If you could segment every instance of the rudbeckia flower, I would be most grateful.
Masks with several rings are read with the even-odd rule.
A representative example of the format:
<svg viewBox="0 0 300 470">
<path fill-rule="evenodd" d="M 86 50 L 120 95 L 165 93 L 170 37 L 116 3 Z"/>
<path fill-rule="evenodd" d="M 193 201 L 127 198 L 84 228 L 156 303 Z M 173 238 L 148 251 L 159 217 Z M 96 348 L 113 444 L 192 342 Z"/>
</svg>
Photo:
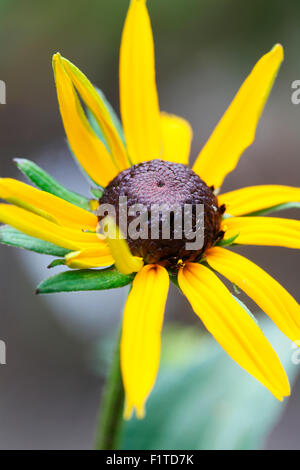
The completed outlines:
<svg viewBox="0 0 300 470">
<path fill-rule="evenodd" d="M 69 271 L 70 290 L 81 290 L 91 281 L 88 288 L 111 288 L 133 282 L 124 311 L 121 342 L 121 370 L 126 398 L 125 417 L 129 418 L 135 409 L 138 417 L 143 417 L 146 400 L 154 385 L 160 361 L 161 333 L 170 277 L 184 294 L 207 329 L 236 362 L 264 385 L 279 401 L 290 393 L 289 382 L 277 355 L 255 321 L 224 285 L 217 274 L 222 275 L 245 292 L 276 324 L 293 341 L 300 338 L 300 306 L 281 285 L 257 265 L 228 248 L 235 245 L 258 245 L 300 248 L 300 221 L 262 216 L 267 213 L 300 202 L 300 188 L 275 185 L 252 186 L 221 194 L 220 190 L 225 177 L 235 168 L 244 150 L 253 143 L 258 122 L 283 58 L 283 47 L 277 44 L 260 59 L 244 82 L 197 158 L 191 170 L 187 167 L 192 137 L 191 127 L 185 119 L 160 111 L 156 86 L 153 37 L 145 0 L 131 0 L 123 32 L 120 53 L 120 107 L 122 126 L 102 93 L 97 90 L 77 67 L 59 54 L 54 54 L 53 63 L 60 112 L 70 148 L 90 180 L 97 199 L 91 201 L 64 188 L 37 166 L 29 161 L 18 160 L 17 165 L 37 187 L 29 186 L 16 180 L 4 178 L 0 180 L 0 195 L 8 204 L 0 204 L 0 220 L 11 227 L 3 226 L 1 234 L 1 242 L 60 256 L 52 265 L 63 264 L 80 271 Z M 98 204 L 110 203 L 117 208 L 118 197 L 126 195 L 130 203 L 141 203 L 147 206 L 155 202 L 204 204 L 204 246 L 195 253 L 186 249 L 182 240 L 147 240 L 105 236 L 97 233 L 98 217 L 95 212 Z M 75 286 L 77 273 L 81 273 L 80 284 Z"/>
</svg>

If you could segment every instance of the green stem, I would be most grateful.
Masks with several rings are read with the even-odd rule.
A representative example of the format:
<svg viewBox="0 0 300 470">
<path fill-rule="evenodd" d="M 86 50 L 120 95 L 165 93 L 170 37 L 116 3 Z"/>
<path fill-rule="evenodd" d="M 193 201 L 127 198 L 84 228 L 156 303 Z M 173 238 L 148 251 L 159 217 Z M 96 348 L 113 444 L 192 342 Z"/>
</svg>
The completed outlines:
<svg viewBox="0 0 300 470">
<path fill-rule="evenodd" d="M 119 334 L 112 361 L 101 406 L 96 434 L 95 447 L 96 450 L 118 450 L 120 433 L 123 420 L 124 396 L 124 391 L 122 381 L 120 366 L 120 336 Z"/>
</svg>

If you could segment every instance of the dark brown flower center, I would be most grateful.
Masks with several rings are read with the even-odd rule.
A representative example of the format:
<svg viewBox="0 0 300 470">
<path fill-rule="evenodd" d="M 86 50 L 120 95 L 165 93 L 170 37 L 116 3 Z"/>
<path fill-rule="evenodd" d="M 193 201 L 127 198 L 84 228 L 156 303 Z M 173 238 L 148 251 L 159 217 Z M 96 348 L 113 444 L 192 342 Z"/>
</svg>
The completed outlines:
<svg viewBox="0 0 300 470">
<path fill-rule="evenodd" d="M 198 260 L 206 249 L 213 245 L 216 240 L 221 236 L 220 225 L 222 213 L 212 189 L 197 175 L 192 170 L 181 164 L 164 161 L 157 159 L 135 165 L 122 172 L 106 187 L 100 200 L 100 205 L 107 204 L 114 206 L 116 214 L 116 223 L 120 225 L 120 211 L 120 198 L 127 197 L 127 207 L 128 213 L 127 224 L 128 228 L 137 215 L 130 215 L 130 208 L 138 204 L 143 205 L 147 217 L 146 228 L 146 239 L 144 234 L 144 238 L 132 238 L 129 231 L 127 239 L 132 254 L 142 257 L 146 263 L 159 263 L 166 266 L 175 266 L 179 260 L 186 261 Z M 188 207 L 187 213 L 190 214 L 190 226 L 193 232 L 197 230 L 196 225 L 200 223 L 196 206 L 203 205 L 202 229 L 204 230 L 203 245 L 197 249 L 187 249 L 186 244 L 192 241 L 184 228 L 184 210 Z M 153 207 L 162 207 L 169 212 L 170 237 L 166 238 L 163 230 L 164 212 L 159 212 L 159 238 L 154 239 L 151 235 L 153 228 Z M 182 209 L 182 228 L 178 227 L 178 214 L 176 217 L 173 211 L 174 207 Z"/>
</svg>

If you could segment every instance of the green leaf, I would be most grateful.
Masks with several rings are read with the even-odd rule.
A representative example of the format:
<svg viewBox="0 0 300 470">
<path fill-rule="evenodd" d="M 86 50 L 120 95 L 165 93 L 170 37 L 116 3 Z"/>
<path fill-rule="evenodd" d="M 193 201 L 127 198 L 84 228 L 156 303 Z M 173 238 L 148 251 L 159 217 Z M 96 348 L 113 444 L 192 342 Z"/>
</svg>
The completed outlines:
<svg viewBox="0 0 300 470">
<path fill-rule="evenodd" d="M 43 170 L 36 164 L 30 160 L 17 158 L 14 160 L 17 166 L 24 175 L 37 187 L 43 190 L 61 198 L 75 205 L 87 210 L 90 210 L 89 199 L 65 188 L 53 178 L 49 174 Z"/>
<path fill-rule="evenodd" d="M 194 327 L 186 327 L 179 325 L 164 329 L 161 366 L 156 384 L 146 405 L 146 416 L 144 420 L 133 418 L 124 424 L 122 449 L 131 450 L 150 449 L 261 449 L 267 436 L 283 411 L 285 402 L 279 402 L 258 382 L 236 364 L 208 334 L 202 334 Z M 283 336 L 270 320 L 260 322 L 266 335 L 278 353 L 291 381 L 294 380 L 299 369 L 291 360 L 293 350 L 290 341 Z"/>
<path fill-rule="evenodd" d="M 71 251 L 55 245 L 49 242 L 44 241 L 27 235 L 7 225 L 5 225 L 0 227 L 0 243 L 24 249 L 43 254 L 62 257 Z"/>
<path fill-rule="evenodd" d="M 243 215 L 247 216 L 261 216 L 269 214 L 276 211 L 280 211 L 290 209 L 299 209 L 300 207 L 300 202 L 290 202 L 286 203 L 280 204 L 267 208 L 254 212 L 246 214 Z"/>
<path fill-rule="evenodd" d="M 125 286 L 132 282 L 135 274 L 125 275 L 121 274 L 114 268 L 109 268 L 100 270 L 88 269 L 62 272 L 41 282 L 38 286 L 36 292 L 39 294 L 44 294 L 62 292 L 82 291 L 101 290 L 116 288 Z"/>
</svg>

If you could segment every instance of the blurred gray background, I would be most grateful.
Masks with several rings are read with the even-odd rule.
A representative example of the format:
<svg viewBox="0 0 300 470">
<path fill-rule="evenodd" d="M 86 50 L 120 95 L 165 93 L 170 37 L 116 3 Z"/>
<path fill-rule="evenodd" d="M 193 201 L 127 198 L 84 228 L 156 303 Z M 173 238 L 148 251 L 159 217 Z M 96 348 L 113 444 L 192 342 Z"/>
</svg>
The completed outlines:
<svg viewBox="0 0 300 470">
<path fill-rule="evenodd" d="M 300 78 L 300 5 L 298 1 L 219 0 L 148 0 L 155 38 L 157 73 L 161 109 L 184 116 L 192 123 L 194 134 L 192 153 L 194 159 L 255 62 L 278 41 L 285 47 L 285 60 L 259 126 L 255 145 L 246 151 L 237 170 L 226 179 L 224 191 L 247 185 L 273 183 L 299 186 L 300 153 L 300 107 L 291 103 L 291 82 Z M 103 379 L 96 371 L 94 364 L 96 347 L 117 328 L 127 289 L 112 292 L 67 294 L 39 297 L 34 295 L 36 283 L 52 274 L 46 268 L 50 258 L 1 246 L 0 281 L 1 304 L 0 315 L 0 338 L 7 343 L 7 365 L 0 365 L 0 449 L 86 449 L 92 446 L 97 411 L 101 398 Z M 52 53 L 59 51 L 82 69 L 92 81 L 104 91 L 114 106 L 118 109 L 118 54 L 121 31 L 128 4 L 127 0 L 62 0 L 42 1 L 0 0 L 0 79 L 7 83 L 7 105 L 0 105 L 1 130 L 0 134 L 1 176 L 19 177 L 12 160 L 15 156 L 34 160 L 72 189 L 88 194 L 88 185 L 78 171 L 66 147 L 64 132 L 58 110 L 51 64 Z M 240 250 L 274 276 L 299 300 L 299 252 L 277 248 L 252 247 Z M 299 380 L 277 425 L 265 443 L 266 448 L 299 449 L 300 404 L 300 384 Z M 184 299 L 171 289 L 166 314 L 167 320 L 194 323 L 200 332 L 201 326 Z M 296 213 L 289 211 L 285 216 L 296 217 Z"/>
</svg>

